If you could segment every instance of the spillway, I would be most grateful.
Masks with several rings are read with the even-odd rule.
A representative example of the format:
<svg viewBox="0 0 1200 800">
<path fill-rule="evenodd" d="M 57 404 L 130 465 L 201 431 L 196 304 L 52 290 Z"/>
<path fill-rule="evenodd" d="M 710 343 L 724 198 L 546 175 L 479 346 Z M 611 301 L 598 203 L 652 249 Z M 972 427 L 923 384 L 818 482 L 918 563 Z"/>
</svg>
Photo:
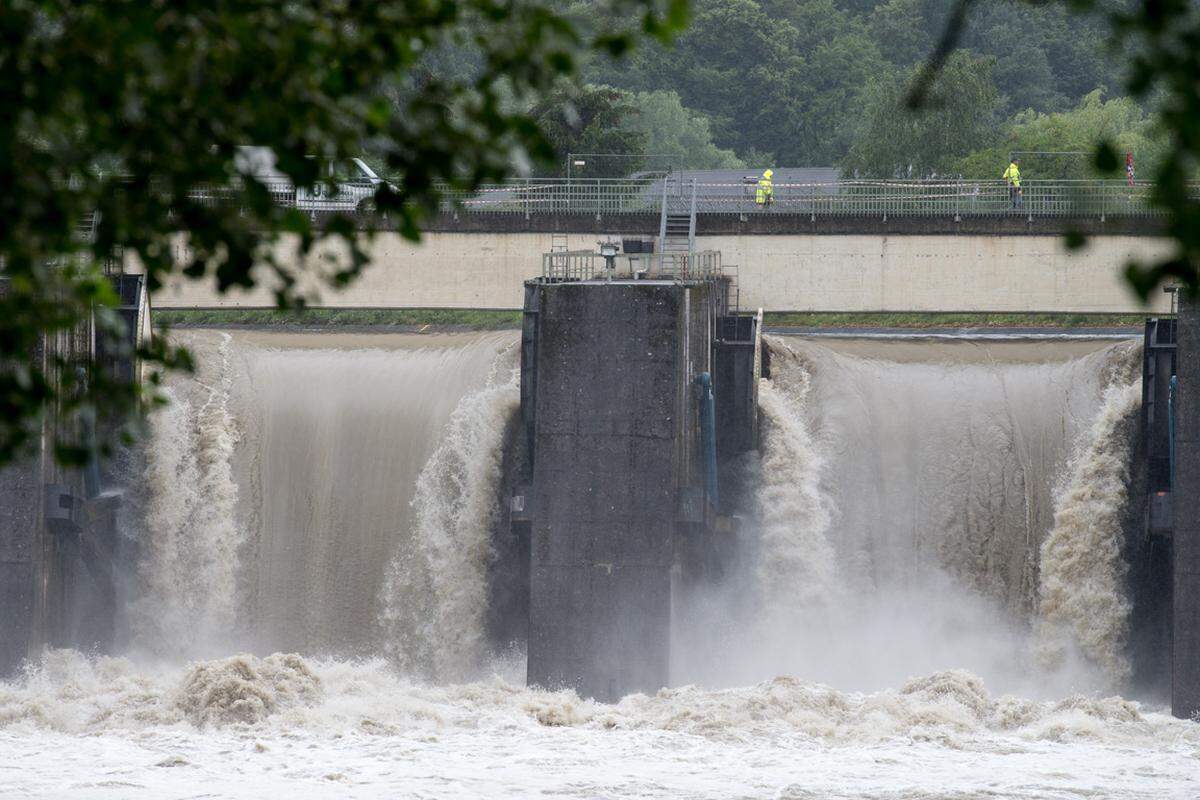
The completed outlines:
<svg viewBox="0 0 1200 800">
<path fill-rule="evenodd" d="M 685 658 L 684 675 L 741 683 L 778 673 L 800 674 L 848 689 L 879 689 L 951 664 L 971 669 L 997 688 L 1031 694 L 1129 688 L 1124 647 L 1128 613 L 1120 553 L 1124 540 L 1140 383 L 1140 350 L 1135 343 L 1092 340 L 819 339 L 776 337 L 771 340 L 771 377 L 762 387 L 763 435 L 757 489 L 746 510 L 747 546 L 756 549 L 733 595 L 759 591 L 761 600 L 730 628 L 737 656 L 695 668 Z"/>
<path fill-rule="evenodd" d="M 197 330 L 173 334 L 196 353 L 199 371 L 167 380 L 168 407 L 156 411 L 122 528 L 138 558 L 126 580 L 125 652 L 117 658 L 54 650 L 0 690 L 0 746 L 22 769 L 0 773 L 0 794 L 157 797 L 198 782 L 221 797 L 392 795 L 462 796 L 801 797 L 1091 796 L 1101 798 L 1195 796 L 1196 727 L 1112 694 L 1130 691 L 1125 640 L 1128 612 L 1120 547 L 1131 503 L 1129 466 L 1136 437 L 1138 347 L 1132 341 L 771 337 L 770 376 L 760 383 L 761 443 L 737 465 L 735 562 L 721 582 L 697 590 L 670 667 L 674 688 L 602 705 L 566 692 L 524 687 L 521 648 L 498 655 L 486 637 L 490 538 L 504 512 L 505 451 L 518 410 L 517 335 L 312 334 Z"/>
<path fill-rule="evenodd" d="M 516 404 L 512 335 L 417 337 L 380 334 L 325 336 L 203 331 L 180 334 L 201 367 L 195 376 L 174 376 L 165 388 L 170 404 L 152 419 L 153 445 L 146 450 L 146 481 L 128 525 L 140 551 L 130 632 L 135 646 L 162 653 L 209 656 L 240 649 L 362 656 L 382 652 L 386 633 L 398 658 L 421 659 L 447 639 L 476 639 L 485 598 L 480 584 L 486 565 L 487 524 L 492 510 L 504 427 Z M 438 536 L 458 536 L 470 538 L 439 548 Z M 463 609 L 462 591 L 473 598 Z M 465 500 L 468 509 L 449 508 Z"/>
</svg>

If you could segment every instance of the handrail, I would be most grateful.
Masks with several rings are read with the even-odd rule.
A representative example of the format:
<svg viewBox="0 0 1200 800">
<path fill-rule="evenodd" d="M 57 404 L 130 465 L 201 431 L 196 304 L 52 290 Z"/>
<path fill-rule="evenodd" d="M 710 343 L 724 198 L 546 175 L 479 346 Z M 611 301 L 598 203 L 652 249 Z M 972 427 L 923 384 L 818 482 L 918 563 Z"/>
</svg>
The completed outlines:
<svg viewBox="0 0 1200 800">
<path fill-rule="evenodd" d="M 695 252 L 696 218 L 697 204 L 697 183 L 693 178 L 692 183 L 692 190 L 689 214 L 689 222 L 688 243 L 689 259 L 693 259 Z"/>
<path fill-rule="evenodd" d="M 706 182 L 692 178 L 691 212 L 695 214 L 777 215 L 836 216 L 944 216 L 954 218 L 1011 215 L 1033 217 L 1061 217 L 1158 216 L 1168 213 L 1152 204 L 1156 185 L 1146 181 L 1054 179 L 1024 179 L 1020 204 L 1014 205 L 1004 180 L 934 179 L 891 180 L 851 179 L 823 182 L 774 182 L 773 203 L 765 208 L 755 205 L 752 187 L 742 181 Z M 471 192 L 439 187 L 442 212 L 478 215 L 579 215 L 660 214 L 660 240 L 665 234 L 665 218 L 672 205 L 681 206 L 687 201 L 680 175 L 635 178 L 528 179 L 485 185 Z M 258 179 L 277 204 L 313 212 L 332 211 L 355 213 L 374 192 L 374 185 L 358 182 L 340 182 L 333 193 L 300 189 L 285 179 Z M 198 187 L 189 194 L 196 203 L 213 205 L 239 202 L 244 187 L 239 179 L 226 184 Z M 1188 184 L 1191 198 L 1200 204 L 1200 181 Z"/>
<path fill-rule="evenodd" d="M 668 199 L 667 195 L 668 179 L 664 176 L 660 220 L 660 228 L 658 240 L 659 246 L 659 271 L 663 271 L 663 253 L 664 247 L 662 246 L 666 239 L 668 211 Z"/>
<path fill-rule="evenodd" d="M 678 252 L 646 254 L 638 253 L 623 253 L 613 257 L 616 276 L 634 278 L 700 280 L 720 279 L 725 276 L 720 251 L 706 250 L 693 253 Z M 552 281 L 573 281 L 596 280 L 613 277 L 607 271 L 607 262 L 602 254 L 588 250 L 542 253 L 542 278 Z"/>
<path fill-rule="evenodd" d="M 938 216 L 961 217 L 1017 214 L 1032 217 L 1063 216 L 1151 216 L 1166 213 L 1152 205 L 1153 183 L 1116 180 L 1023 180 L 1021 204 L 1013 205 L 1007 184 L 1001 180 L 968 180 L 955 178 L 924 180 L 844 180 L 831 182 L 775 183 L 773 204 L 767 209 L 759 208 L 741 182 L 692 182 L 694 205 L 697 214 L 801 214 L 813 216 Z M 585 184 L 574 182 L 568 197 L 565 183 L 552 178 L 486 186 L 471 194 L 446 192 L 442 208 L 476 214 L 504 214 L 518 211 L 529 214 L 659 214 L 661 239 L 665 212 L 672 201 L 669 179 L 642 181 L 598 178 Z M 1200 203 L 1200 182 L 1190 186 L 1193 198 Z"/>
</svg>

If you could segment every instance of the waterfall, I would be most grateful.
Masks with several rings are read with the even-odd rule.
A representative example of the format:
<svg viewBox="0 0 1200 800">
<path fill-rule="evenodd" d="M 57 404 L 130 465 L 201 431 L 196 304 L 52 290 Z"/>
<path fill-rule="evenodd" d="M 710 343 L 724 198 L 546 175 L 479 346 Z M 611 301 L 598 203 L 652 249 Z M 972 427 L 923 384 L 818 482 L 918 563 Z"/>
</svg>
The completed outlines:
<svg viewBox="0 0 1200 800">
<path fill-rule="evenodd" d="M 151 446 L 146 450 L 144 482 L 138 495 L 145 504 L 140 536 L 144 542 L 137 567 L 144 586 L 131 611 L 138 644 L 165 656 L 184 650 L 197 654 L 218 650 L 234 625 L 238 552 L 243 542 L 243 530 L 234 516 L 239 491 L 232 474 L 232 454 L 241 437 L 230 407 L 233 385 L 232 336 L 222 332 L 204 353 L 210 366 L 194 378 L 178 379 L 165 388 L 168 405 L 151 417 Z"/>
<path fill-rule="evenodd" d="M 760 385 L 762 475 L 754 524 L 758 543 L 756 587 L 762 598 L 755 620 L 755 644 L 738 657 L 748 665 L 743 681 L 782 671 L 853 688 L 878 688 L 950 664 L 969 668 L 1001 687 L 1033 693 L 1109 685 L 1105 675 L 1120 677 L 1125 602 L 1119 552 L 1129 450 L 1126 424 L 1138 402 L 1126 376 L 1137 350 L 1131 343 L 994 341 L 808 340 L 772 337 L 772 379 Z M 1044 638 L 1033 631 L 1042 618 L 1074 631 L 1087 658 L 1047 660 Z M 805 624 L 781 621 L 780 604 L 794 609 Z M 1087 551 L 1089 564 L 1079 564 L 1079 549 Z"/>
<path fill-rule="evenodd" d="M 1079 646 L 1085 658 L 1099 665 L 1117 689 L 1130 677 L 1131 669 L 1126 651 L 1130 606 L 1125 590 L 1126 565 L 1123 558 L 1124 514 L 1128 493 L 1133 444 L 1133 431 L 1141 401 L 1141 381 L 1111 385 L 1105 392 L 1104 403 L 1089 432 L 1088 444 L 1070 465 L 1070 479 L 1057 498 L 1053 529 L 1041 546 L 1040 629 L 1044 659 L 1050 666 L 1061 662 L 1068 647 Z"/>
<path fill-rule="evenodd" d="M 408 670 L 443 680 L 460 680 L 470 676 L 482 658 L 484 621 L 487 605 L 486 567 L 491 555 L 491 534 L 501 508 L 496 493 L 502 477 L 503 437 L 519 406 L 519 373 L 515 350 L 497 360 L 484 388 L 462 400 L 451 416 L 441 442 L 418 476 L 412 507 L 416 515 L 408 545 L 398 550 L 391 562 L 384 584 L 381 621 L 385 631 L 386 650 Z"/>
<path fill-rule="evenodd" d="M 408 335 L 291 334 L 193 331 L 175 335 L 197 353 L 198 373 L 171 377 L 165 390 L 172 403 L 154 414 L 135 537 L 140 552 L 138 597 L 133 623 L 135 644 L 159 654 L 211 657 L 239 649 L 370 656 L 391 648 L 391 636 L 422 652 L 470 650 L 481 636 L 489 518 L 494 506 L 505 424 L 515 404 L 514 349 L 510 334 L 426 337 Z M 405 584 L 387 565 L 407 559 L 423 564 L 419 584 Z M 443 631 L 457 631 L 457 645 L 442 641 Z"/>
</svg>

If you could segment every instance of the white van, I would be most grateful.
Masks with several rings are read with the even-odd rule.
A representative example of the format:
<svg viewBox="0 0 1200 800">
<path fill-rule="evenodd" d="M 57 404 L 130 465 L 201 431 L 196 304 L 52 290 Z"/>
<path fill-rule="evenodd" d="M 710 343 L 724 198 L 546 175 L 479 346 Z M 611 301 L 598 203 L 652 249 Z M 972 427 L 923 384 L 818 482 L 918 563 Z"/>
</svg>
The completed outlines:
<svg viewBox="0 0 1200 800">
<path fill-rule="evenodd" d="M 368 211 L 376 190 L 384 181 L 360 158 L 352 158 L 347 161 L 322 160 L 322 176 L 336 188 L 332 191 L 330 185 L 318 184 L 311 188 L 295 187 L 288 176 L 277 168 L 275 155 L 270 148 L 258 146 L 240 146 L 233 162 L 238 172 L 253 176 L 268 187 L 278 203 L 310 212 L 341 212 Z"/>
</svg>

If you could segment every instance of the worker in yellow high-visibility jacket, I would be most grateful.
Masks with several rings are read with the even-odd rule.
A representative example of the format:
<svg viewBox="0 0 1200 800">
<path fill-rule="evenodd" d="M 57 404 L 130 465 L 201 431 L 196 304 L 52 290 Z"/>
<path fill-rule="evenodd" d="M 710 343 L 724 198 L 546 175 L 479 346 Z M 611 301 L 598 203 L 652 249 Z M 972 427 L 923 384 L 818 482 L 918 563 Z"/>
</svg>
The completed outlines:
<svg viewBox="0 0 1200 800">
<path fill-rule="evenodd" d="M 1003 179 L 1007 181 L 1010 191 L 1010 198 L 1013 209 L 1019 207 L 1022 203 L 1022 194 L 1020 180 L 1020 173 L 1018 165 L 1018 159 L 1013 157 L 1008 167 L 1003 174 Z"/>
<path fill-rule="evenodd" d="M 756 192 L 756 204 L 761 208 L 767 208 L 773 203 L 773 171 L 767 168 L 758 182 Z"/>
</svg>

